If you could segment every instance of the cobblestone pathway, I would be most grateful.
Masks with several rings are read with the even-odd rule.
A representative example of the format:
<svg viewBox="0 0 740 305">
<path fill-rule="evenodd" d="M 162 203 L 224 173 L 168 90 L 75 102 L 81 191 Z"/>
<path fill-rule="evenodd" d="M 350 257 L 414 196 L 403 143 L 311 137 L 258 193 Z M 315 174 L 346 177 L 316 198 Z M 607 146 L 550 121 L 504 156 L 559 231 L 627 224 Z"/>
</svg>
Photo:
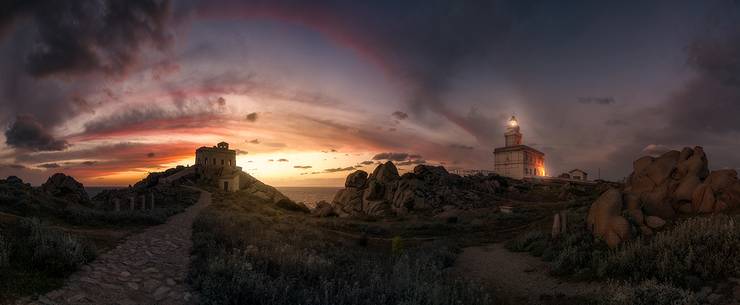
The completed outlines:
<svg viewBox="0 0 740 305">
<path fill-rule="evenodd" d="M 63 288 L 47 293 L 31 304 L 118 304 L 122 305 L 139 304 L 197 304 L 197 296 L 190 293 L 185 280 L 189 266 L 191 246 L 191 227 L 194 219 L 202 208 L 211 203 L 211 193 L 202 191 L 198 202 L 182 213 L 171 217 L 167 223 L 148 228 L 143 232 L 132 236 L 112 250 L 99 256 L 96 260 L 72 275 L 67 279 Z"/>
</svg>

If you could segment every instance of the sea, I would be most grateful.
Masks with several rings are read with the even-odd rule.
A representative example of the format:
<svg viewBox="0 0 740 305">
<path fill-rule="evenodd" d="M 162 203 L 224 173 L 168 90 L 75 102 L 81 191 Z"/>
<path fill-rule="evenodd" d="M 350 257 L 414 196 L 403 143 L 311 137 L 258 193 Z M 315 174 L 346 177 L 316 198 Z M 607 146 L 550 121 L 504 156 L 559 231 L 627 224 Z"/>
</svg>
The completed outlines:
<svg viewBox="0 0 740 305">
<path fill-rule="evenodd" d="M 311 205 L 322 200 L 330 203 L 334 196 L 341 188 L 335 187 L 275 187 L 282 193 L 292 200 L 296 202 L 303 202 L 309 205 Z"/>
<path fill-rule="evenodd" d="M 323 200 L 330 203 L 337 191 L 341 189 L 337 187 L 275 187 L 281 192 L 293 201 L 306 203 L 310 205 Z M 118 189 L 124 187 L 101 187 L 84 187 L 91 198 L 103 191 L 110 189 Z"/>
</svg>

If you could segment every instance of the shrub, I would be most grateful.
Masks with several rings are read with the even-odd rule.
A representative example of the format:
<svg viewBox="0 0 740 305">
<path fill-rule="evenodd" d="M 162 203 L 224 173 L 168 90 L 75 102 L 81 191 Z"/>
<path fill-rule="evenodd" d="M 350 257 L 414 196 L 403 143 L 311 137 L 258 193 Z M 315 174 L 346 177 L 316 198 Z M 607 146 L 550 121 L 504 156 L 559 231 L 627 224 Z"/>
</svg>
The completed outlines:
<svg viewBox="0 0 740 305">
<path fill-rule="evenodd" d="M 737 275 L 740 271 L 740 240 L 740 228 L 734 219 L 725 215 L 714 215 L 709 217 L 689 219 L 679 224 L 671 230 L 658 233 L 655 237 L 649 240 L 638 239 L 609 254 L 599 269 L 599 274 L 603 277 L 616 277 L 637 281 L 653 277 L 661 281 L 674 283 L 676 285 L 685 285 L 686 275 L 693 275 L 708 280 Z"/>
<path fill-rule="evenodd" d="M 0 235 L 0 268 L 8 267 L 9 263 L 11 249 L 11 246 L 8 240 L 1 234 Z"/>
<path fill-rule="evenodd" d="M 92 260 L 95 256 L 95 249 L 93 245 L 88 243 L 83 242 L 65 232 L 44 226 L 36 219 L 22 219 L 19 224 L 18 233 L 14 247 L 17 251 L 14 256 L 18 261 L 24 261 L 37 270 L 44 271 L 54 275 L 64 275 L 75 271 L 78 267 L 87 262 Z"/>
<path fill-rule="evenodd" d="M 393 255 L 399 255 L 402 253 L 403 249 L 403 241 L 401 237 L 402 236 L 396 236 L 392 238 L 391 251 Z"/>
<path fill-rule="evenodd" d="M 673 286 L 668 284 L 661 284 L 654 280 L 650 280 L 635 286 L 623 285 L 611 285 L 609 292 L 599 302 L 600 305 L 698 305 L 699 303 L 694 295 L 690 292 Z"/>
<path fill-rule="evenodd" d="M 478 287 L 466 282 L 448 278 L 443 270 L 454 262 L 456 248 L 433 242 L 421 248 L 406 248 L 397 255 L 389 255 L 384 251 L 370 247 L 358 247 L 352 238 L 344 240 L 334 235 L 326 236 L 320 228 L 299 220 L 306 216 L 296 214 L 278 218 L 266 216 L 269 212 L 259 210 L 268 207 L 249 204 L 222 204 L 215 202 L 199 215 L 193 226 L 193 251 L 195 256 L 188 277 L 193 287 L 199 290 L 202 304 L 258 304 L 312 305 L 335 304 L 351 305 L 396 304 L 400 305 L 491 304 L 491 299 Z"/>
<path fill-rule="evenodd" d="M 172 207 L 166 207 L 143 211 L 139 210 L 127 211 L 107 211 L 83 208 L 72 208 L 64 209 L 60 216 L 68 223 L 75 225 L 93 225 L 97 226 L 106 225 L 155 225 L 165 223 L 170 216 L 184 211 L 185 206 L 176 206 Z"/>
</svg>

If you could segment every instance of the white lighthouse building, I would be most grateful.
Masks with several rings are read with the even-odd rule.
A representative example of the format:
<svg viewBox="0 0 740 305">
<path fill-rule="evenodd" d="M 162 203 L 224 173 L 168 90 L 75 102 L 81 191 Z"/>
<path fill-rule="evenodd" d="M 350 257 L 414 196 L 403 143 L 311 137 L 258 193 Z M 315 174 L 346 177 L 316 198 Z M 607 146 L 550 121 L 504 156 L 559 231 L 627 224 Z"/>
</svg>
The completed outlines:
<svg viewBox="0 0 740 305">
<path fill-rule="evenodd" d="M 523 144 L 523 136 L 520 130 L 519 124 L 515 116 L 512 116 L 508 123 L 505 134 L 505 146 L 494 149 L 495 172 L 500 175 L 518 179 L 529 177 L 545 176 L 545 154 L 533 148 Z"/>
</svg>

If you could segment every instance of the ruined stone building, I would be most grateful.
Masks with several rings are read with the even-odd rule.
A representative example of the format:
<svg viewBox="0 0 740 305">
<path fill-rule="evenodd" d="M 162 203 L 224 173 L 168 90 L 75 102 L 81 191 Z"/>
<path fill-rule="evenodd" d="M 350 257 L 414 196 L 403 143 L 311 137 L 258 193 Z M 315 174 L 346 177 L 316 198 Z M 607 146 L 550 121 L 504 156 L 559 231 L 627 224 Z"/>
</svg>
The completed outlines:
<svg viewBox="0 0 740 305">
<path fill-rule="evenodd" d="M 238 191 L 240 187 L 239 177 L 242 170 L 241 167 L 236 166 L 236 151 L 229 149 L 229 143 L 222 142 L 213 147 L 201 147 L 196 150 L 196 158 L 195 162 L 198 173 L 206 177 L 214 180 L 221 189 L 228 191 Z"/>
<path fill-rule="evenodd" d="M 545 154 L 529 146 L 522 144 L 523 135 L 520 131 L 520 127 L 516 118 L 512 116 L 508 123 L 505 135 L 505 146 L 494 149 L 494 157 L 495 165 L 494 170 L 497 174 L 517 179 L 542 176 L 546 176 L 545 165 Z"/>
</svg>

